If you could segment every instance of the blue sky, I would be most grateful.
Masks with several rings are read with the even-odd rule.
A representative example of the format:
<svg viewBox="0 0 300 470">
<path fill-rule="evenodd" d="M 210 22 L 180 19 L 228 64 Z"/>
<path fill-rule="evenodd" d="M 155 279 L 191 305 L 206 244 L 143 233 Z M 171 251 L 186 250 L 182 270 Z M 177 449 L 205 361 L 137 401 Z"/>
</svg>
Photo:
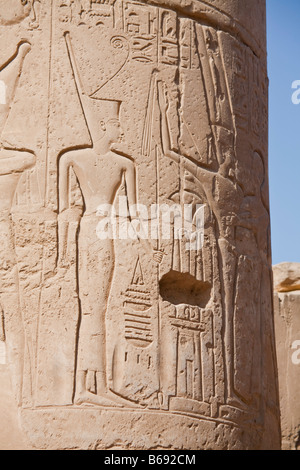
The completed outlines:
<svg viewBox="0 0 300 470">
<path fill-rule="evenodd" d="M 268 24 L 268 66 L 270 82 L 270 135 L 269 154 L 272 230 L 273 264 L 288 261 L 300 262 L 300 215 L 299 211 L 300 197 L 300 105 L 294 105 L 291 99 L 293 91 L 292 84 L 295 80 L 300 80 L 300 0 L 267 0 Z"/>
</svg>

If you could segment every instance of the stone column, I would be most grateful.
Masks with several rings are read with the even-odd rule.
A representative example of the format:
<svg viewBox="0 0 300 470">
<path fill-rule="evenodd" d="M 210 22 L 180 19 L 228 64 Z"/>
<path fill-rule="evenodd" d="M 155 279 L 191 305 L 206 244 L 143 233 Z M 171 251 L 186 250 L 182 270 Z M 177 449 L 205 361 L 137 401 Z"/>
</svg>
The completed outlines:
<svg viewBox="0 0 300 470">
<path fill-rule="evenodd" d="M 274 279 L 275 324 L 276 338 L 276 345 L 278 361 L 281 418 L 282 444 L 282 450 L 300 450 L 300 413 L 299 394 L 300 372 L 300 263 L 282 263 L 273 267 Z"/>
<path fill-rule="evenodd" d="M 276 449 L 280 443 L 272 303 L 268 188 L 267 129 L 268 120 L 264 0 L 199 0 L 90 1 L 34 0 L 21 7 L 18 2 L 6 3 L 0 16 L 1 60 L 0 79 L 10 89 L 8 106 L 3 104 L 1 135 L 3 205 L 4 238 L 1 267 L 2 340 L 6 341 L 8 359 L 19 404 L 22 427 L 32 444 L 41 449 L 92 448 L 157 449 Z M 7 82 L 6 71 L 16 80 Z M 27 56 L 14 52 L 25 48 Z"/>
</svg>

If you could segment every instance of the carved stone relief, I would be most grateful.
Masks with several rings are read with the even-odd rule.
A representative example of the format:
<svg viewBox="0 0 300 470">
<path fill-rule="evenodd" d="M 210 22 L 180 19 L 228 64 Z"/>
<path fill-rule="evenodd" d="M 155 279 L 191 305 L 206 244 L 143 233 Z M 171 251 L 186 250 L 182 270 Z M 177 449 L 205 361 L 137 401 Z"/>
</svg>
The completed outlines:
<svg viewBox="0 0 300 470">
<path fill-rule="evenodd" d="M 270 264 L 267 159 L 267 81 L 263 51 L 261 57 L 234 32 L 227 25 L 227 16 L 211 5 L 202 16 L 174 6 L 174 2 L 116 0 L 98 1 L 70 0 L 16 2 L 14 14 L 6 5 L 0 15 L 1 38 L 11 24 L 6 44 L 16 44 L 8 57 L 1 57 L 0 80 L 0 127 L 1 131 L 0 174 L 3 191 L 1 213 L 1 340 L 5 345 L 23 428 L 33 445 L 39 448 L 106 448 L 118 445 L 124 448 L 275 448 L 279 446 L 277 393 L 272 384 L 276 377 L 272 311 L 272 289 Z M 100 236 L 100 227 L 113 234 L 115 229 L 107 222 L 112 212 L 119 227 L 135 227 L 130 236 Z M 196 237 L 192 241 L 185 229 L 188 220 Z M 217 27 L 216 20 L 221 14 L 225 27 Z M 182 442 L 182 430 L 187 430 L 186 442 Z M 197 234 L 199 219 L 203 230 Z"/>
</svg>

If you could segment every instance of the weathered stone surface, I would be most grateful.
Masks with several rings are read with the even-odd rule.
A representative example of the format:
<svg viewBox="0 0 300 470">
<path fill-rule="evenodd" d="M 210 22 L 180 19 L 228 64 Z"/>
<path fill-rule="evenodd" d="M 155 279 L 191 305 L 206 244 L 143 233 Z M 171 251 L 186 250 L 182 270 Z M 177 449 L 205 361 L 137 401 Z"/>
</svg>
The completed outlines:
<svg viewBox="0 0 300 470">
<path fill-rule="evenodd" d="M 284 293 L 278 290 L 278 285 L 285 287 L 291 281 L 295 281 L 299 272 L 299 263 L 284 263 L 273 267 L 275 280 L 274 285 L 275 321 L 276 343 L 278 363 L 281 416 L 282 438 L 282 448 L 285 450 L 300 450 L 300 408 L 299 395 L 300 373 L 300 289 Z"/>
<path fill-rule="evenodd" d="M 273 267 L 274 283 L 274 287 L 277 292 L 289 292 L 296 291 L 300 290 L 300 263 L 282 263 Z"/>
<path fill-rule="evenodd" d="M 0 357 L 0 424 L 0 450 L 29 450 L 30 448 L 29 444 L 25 435 L 20 428 L 20 421 L 18 413 L 18 409 L 14 400 L 10 378 L 9 368 L 2 364 L 1 355 Z"/>
<path fill-rule="evenodd" d="M 0 171 L 1 190 L 0 221 L 1 252 L 0 267 L 1 340 L 5 342 L 15 399 L 24 432 L 35 448 L 71 448 L 274 449 L 280 446 L 279 417 L 272 307 L 267 146 L 267 86 L 265 38 L 265 1 L 251 0 L 179 1 L 83 0 L 33 0 L 21 3 L 4 3 L 0 19 L 0 80 L 1 92 L 0 125 L 1 134 Z"/>
<path fill-rule="evenodd" d="M 265 0 L 247 0 L 247 2 L 240 0 L 212 0 L 208 1 L 196 0 L 143 0 L 141 2 L 174 9 L 180 13 L 187 14 L 203 21 L 207 21 L 217 27 L 219 27 L 235 36 L 238 36 L 241 41 L 250 47 L 258 55 L 264 60 L 266 56 L 265 54 L 266 44 L 266 15 Z"/>
</svg>

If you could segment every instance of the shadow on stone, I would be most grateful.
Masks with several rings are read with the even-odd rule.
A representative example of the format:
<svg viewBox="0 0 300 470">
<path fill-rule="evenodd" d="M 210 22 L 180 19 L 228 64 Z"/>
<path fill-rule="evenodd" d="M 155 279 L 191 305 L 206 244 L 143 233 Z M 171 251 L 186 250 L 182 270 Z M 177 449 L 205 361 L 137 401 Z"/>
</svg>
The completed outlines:
<svg viewBox="0 0 300 470">
<path fill-rule="evenodd" d="M 182 273 L 172 270 L 163 276 L 159 283 L 160 289 L 160 294 L 163 300 L 175 305 L 186 304 L 203 308 L 205 308 L 210 300 L 211 290 L 211 284 L 198 280 L 193 276 L 188 273 Z"/>
</svg>

